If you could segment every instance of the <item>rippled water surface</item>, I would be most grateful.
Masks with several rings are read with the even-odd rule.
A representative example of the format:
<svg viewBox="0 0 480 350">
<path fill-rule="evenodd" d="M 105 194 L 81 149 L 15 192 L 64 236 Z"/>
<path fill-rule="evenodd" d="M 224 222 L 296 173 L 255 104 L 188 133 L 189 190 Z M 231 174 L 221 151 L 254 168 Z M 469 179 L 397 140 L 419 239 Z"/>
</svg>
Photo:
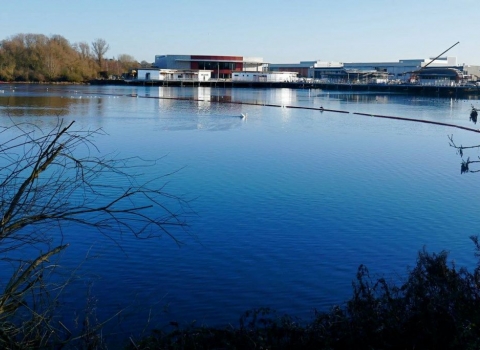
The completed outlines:
<svg viewBox="0 0 480 350">
<path fill-rule="evenodd" d="M 67 316 L 85 304 L 89 284 L 96 300 L 99 318 L 103 319 L 128 306 L 122 324 L 127 331 L 140 331 L 146 324 L 152 309 L 152 327 L 173 320 L 183 323 L 194 321 L 211 324 L 235 323 L 243 311 L 255 307 L 266 306 L 307 319 L 317 309 L 323 310 L 348 298 L 351 292 L 351 283 L 360 264 L 366 264 L 371 273 L 395 279 L 403 277 L 408 265 L 414 265 L 417 252 L 424 247 L 429 251 L 448 250 L 458 265 L 472 266 L 475 261 L 469 236 L 479 234 L 480 218 L 476 209 L 480 195 L 480 174 L 460 174 L 460 158 L 449 145 L 448 134 L 461 145 L 479 144 L 480 134 L 450 127 L 354 115 L 355 112 L 412 118 L 478 128 L 468 120 L 472 101 L 382 94 L 348 94 L 318 90 L 68 86 L 14 85 L 3 84 L 0 96 L 0 112 L 3 126 L 26 121 L 48 128 L 56 124 L 58 117 L 76 121 L 78 128 L 89 129 L 101 128 L 109 135 L 96 138 L 100 152 L 153 159 L 166 156 L 144 176 L 175 172 L 166 179 L 168 191 L 190 200 L 196 215 L 189 218 L 189 233 L 173 231 L 184 244 L 180 247 L 168 237 L 140 241 L 128 236 L 119 237 L 116 242 L 82 228 L 72 227 L 65 237 L 71 244 L 62 260 L 66 266 L 72 266 L 88 257 L 80 269 L 83 279 L 74 282 L 75 287 L 66 292 L 64 301 Z M 351 112 L 347 114 L 268 106 L 264 104 L 332 109 Z"/>
</svg>

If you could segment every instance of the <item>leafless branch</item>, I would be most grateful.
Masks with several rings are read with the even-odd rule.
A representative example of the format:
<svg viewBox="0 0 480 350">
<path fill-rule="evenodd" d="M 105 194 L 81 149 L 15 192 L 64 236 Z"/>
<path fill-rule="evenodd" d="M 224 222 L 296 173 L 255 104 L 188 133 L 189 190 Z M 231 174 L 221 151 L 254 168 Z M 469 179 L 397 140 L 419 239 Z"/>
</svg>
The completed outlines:
<svg viewBox="0 0 480 350">
<path fill-rule="evenodd" d="M 55 234 L 63 235 L 65 225 L 75 224 L 90 227 L 115 240 L 115 235 L 131 234 L 139 238 L 150 238 L 166 234 L 179 244 L 182 242 L 173 228 L 187 229 L 186 218 L 192 213 L 188 201 L 165 191 L 165 175 L 142 182 L 137 179 L 145 177 L 138 170 L 155 165 L 157 161 L 147 162 L 139 158 L 121 158 L 101 156 L 94 143 L 94 137 L 104 134 L 103 130 L 73 130 L 74 122 L 66 124 L 60 118 L 55 127 L 45 132 L 37 126 L 26 123 L 0 128 L 0 253 L 4 262 L 8 261 L 8 254 L 25 246 L 43 246 L 47 251 L 32 259 L 20 259 L 18 268 L 7 284 L 0 298 L 0 345 L 9 343 L 25 345 L 26 338 L 37 344 L 48 344 L 53 333 L 44 331 L 53 327 L 48 316 L 36 302 L 53 287 L 47 287 L 44 274 L 49 268 L 47 264 L 50 258 L 64 250 L 69 244 L 62 244 L 53 248 L 49 245 Z M 12 320 L 21 308 L 31 315 L 28 331 L 20 331 Z M 69 335 L 63 332 L 68 339 L 78 339 Z M 35 334 L 40 329 L 44 329 L 43 333 Z M 31 300 L 33 304 L 28 304 L 25 300 Z M 60 327 L 54 331 L 58 332 L 64 328 Z"/>
<path fill-rule="evenodd" d="M 465 161 L 464 156 L 464 150 L 473 149 L 480 149 L 480 145 L 466 146 L 461 146 L 463 145 L 457 146 L 455 143 L 453 139 L 453 135 L 448 136 L 449 140 L 450 140 L 449 145 L 457 150 L 457 154 L 459 154 L 462 159 L 461 166 L 461 174 L 470 172 L 471 173 L 480 172 L 480 168 L 479 170 L 474 170 L 470 169 L 470 165 L 473 164 L 480 163 L 480 158 L 479 156 L 478 158 L 479 160 L 470 160 L 469 156 Z"/>
</svg>

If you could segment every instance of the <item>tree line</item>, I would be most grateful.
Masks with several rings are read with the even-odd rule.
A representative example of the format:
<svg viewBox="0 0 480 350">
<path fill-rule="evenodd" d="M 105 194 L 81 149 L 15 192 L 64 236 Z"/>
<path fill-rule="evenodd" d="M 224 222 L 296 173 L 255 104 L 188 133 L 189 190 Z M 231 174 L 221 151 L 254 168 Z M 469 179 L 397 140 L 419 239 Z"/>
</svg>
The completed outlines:
<svg viewBox="0 0 480 350">
<path fill-rule="evenodd" d="M 20 33 L 0 41 L 0 81 L 39 82 L 82 82 L 97 78 L 119 77 L 133 69 L 141 66 L 150 66 L 146 61 L 139 63 L 134 57 L 128 54 L 122 54 L 110 59 L 105 56 L 109 49 L 108 43 L 103 39 L 99 38 L 90 43 L 84 41 L 71 44 L 67 39 L 60 35 L 26 34 Z"/>
</svg>

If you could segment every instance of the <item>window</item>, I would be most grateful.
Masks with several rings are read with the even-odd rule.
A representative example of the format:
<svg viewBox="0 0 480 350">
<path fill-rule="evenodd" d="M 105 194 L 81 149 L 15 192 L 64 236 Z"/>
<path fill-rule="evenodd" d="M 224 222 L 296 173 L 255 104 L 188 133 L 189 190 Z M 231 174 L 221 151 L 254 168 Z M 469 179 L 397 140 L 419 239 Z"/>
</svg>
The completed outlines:
<svg viewBox="0 0 480 350">
<path fill-rule="evenodd" d="M 200 61 L 199 63 L 198 61 L 199 67 L 199 69 L 208 70 L 234 70 L 235 68 L 235 63 L 231 62 L 212 62 Z"/>
</svg>

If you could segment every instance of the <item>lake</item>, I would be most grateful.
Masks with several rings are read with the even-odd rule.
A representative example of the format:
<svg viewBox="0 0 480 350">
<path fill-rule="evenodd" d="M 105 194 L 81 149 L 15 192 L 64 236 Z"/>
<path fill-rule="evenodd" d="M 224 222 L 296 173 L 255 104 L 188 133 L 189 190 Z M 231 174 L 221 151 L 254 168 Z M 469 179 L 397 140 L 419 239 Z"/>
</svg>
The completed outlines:
<svg viewBox="0 0 480 350">
<path fill-rule="evenodd" d="M 365 264 L 373 275 L 399 281 L 415 263 L 418 251 L 424 247 L 430 252 L 448 251 L 457 265 L 472 268 L 476 262 L 469 236 L 479 234 L 480 216 L 476 211 L 476 199 L 480 197 L 480 174 L 460 174 L 460 158 L 449 144 L 449 134 L 460 145 L 480 144 L 480 134 L 451 127 L 354 115 L 355 112 L 411 118 L 477 128 L 469 119 L 471 105 L 479 106 L 478 101 L 386 94 L 284 89 L 226 89 L 222 88 L 19 85 L 1 84 L 0 113 L 3 126 L 21 122 L 29 122 L 47 129 L 55 125 L 59 117 L 76 121 L 77 129 L 102 129 L 109 135 L 96 137 L 95 142 L 102 154 L 114 154 L 118 157 L 140 156 L 145 159 L 161 159 L 144 177 L 173 173 L 164 179 L 168 192 L 189 200 L 195 214 L 188 217 L 189 229 L 171 231 L 183 244 L 179 246 L 165 234 L 159 239 L 141 240 L 125 235 L 113 240 L 81 227 L 70 227 L 64 238 L 71 244 L 61 261 L 65 268 L 77 266 L 79 278 L 74 280 L 62 299 L 65 319 L 73 318 L 89 297 L 95 299 L 98 318 L 103 320 L 126 308 L 121 317 L 114 320 L 125 333 L 139 333 L 143 328 L 160 327 L 171 321 L 213 325 L 236 324 L 243 311 L 257 307 L 269 307 L 308 320 L 316 310 L 325 310 L 350 298 L 352 281 L 360 264 Z M 269 107 L 264 104 L 332 109 L 351 112 L 346 114 L 304 109 Z M 472 159 L 480 155 L 476 149 L 468 153 Z M 1 135 L 3 143 L 9 135 Z"/>
</svg>

